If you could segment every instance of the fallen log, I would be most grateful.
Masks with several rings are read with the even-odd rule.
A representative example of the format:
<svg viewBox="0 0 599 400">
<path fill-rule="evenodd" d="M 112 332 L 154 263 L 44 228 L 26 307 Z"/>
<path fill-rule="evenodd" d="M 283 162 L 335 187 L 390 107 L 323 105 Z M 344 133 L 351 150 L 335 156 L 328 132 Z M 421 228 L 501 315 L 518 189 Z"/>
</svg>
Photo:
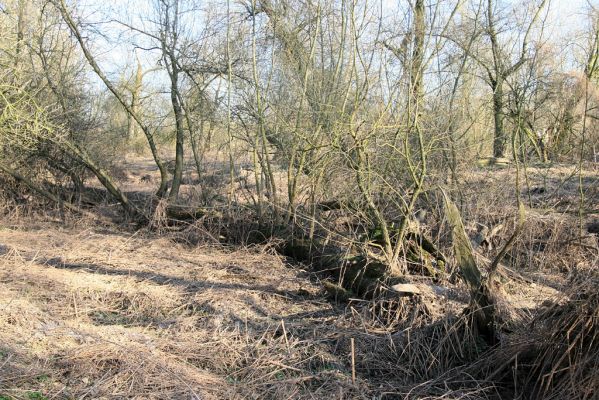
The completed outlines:
<svg viewBox="0 0 599 400">
<path fill-rule="evenodd" d="M 338 210 L 342 209 L 346 207 L 346 204 L 338 200 L 331 200 L 327 201 L 324 201 L 317 204 L 316 205 L 316 209 L 324 212 L 329 211 Z"/>
<path fill-rule="evenodd" d="M 295 238 L 284 243 L 280 249 L 281 253 L 297 261 L 309 263 L 315 272 L 322 274 L 334 279 L 346 292 L 357 297 L 372 297 L 382 289 L 382 285 L 385 280 L 393 277 L 389 267 L 382 262 L 372 259 L 363 254 L 356 252 L 348 254 L 338 247 L 324 244 L 316 239 L 311 240 L 307 238 Z M 340 297 L 334 288 L 329 285 L 329 293 L 336 292 L 335 297 L 340 298 L 348 297 L 344 295 Z"/>
<path fill-rule="evenodd" d="M 204 208 L 200 207 L 177 205 L 168 205 L 166 208 L 166 216 L 170 219 L 182 221 L 186 221 L 199 219 L 208 216 L 217 218 L 222 217 L 221 213 L 213 209 Z"/>
<path fill-rule="evenodd" d="M 388 284 L 400 283 L 402 276 L 393 273 L 387 264 L 381 261 L 374 255 L 370 255 L 363 249 L 347 249 L 337 245 L 332 245 L 320 239 L 311 239 L 305 236 L 294 236 L 290 234 L 287 226 L 257 228 L 262 241 L 267 238 L 279 238 L 284 240 L 277 247 L 278 252 L 299 262 L 310 264 L 313 271 L 325 277 L 333 280 L 342 290 L 328 284 L 324 286 L 328 292 L 338 299 L 343 299 L 349 296 L 367 298 L 372 297 L 386 289 Z M 408 260 L 415 264 L 422 265 L 422 252 L 429 254 L 438 262 L 434 265 L 438 267 L 444 264 L 446 259 L 431 241 L 418 232 L 410 232 L 407 238 L 410 242 L 406 249 L 412 253 L 407 255 Z M 175 205 L 170 205 L 165 208 L 167 218 L 181 221 L 192 220 L 208 216 L 218 218 L 223 216 L 217 211 L 212 209 Z M 432 277 L 437 274 L 431 262 L 427 261 L 424 267 Z"/>
<path fill-rule="evenodd" d="M 423 234 L 416 232 L 409 232 L 406 234 L 406 238 L 413 241 L 418 244 L 421 249 L 425 251 L 432 256 L 439 262 L 446 264 L 447 260 L 441 251 L 427 238 Z"/>
<path fill-rule="evenodd" d="M 411 224 L 405 236 L 404 253 L 406 260 L 413 266 L 419 266 L 431 276 L 436 276 L 440 271 L 444 271 L 447 262 L 446 258 L 440 250 L 424 234 L 419 231 L 418 224 Z M 383 245 L 382 236 L 379 229 L 374 229 L 370 234 L 367 240 L 378 245 Z M 392 244 L 394 247 L 397 243 L 397 232 L 392 236 Z"/>
<path fill-rule="evenodd" d="M 507 167 L 511 162 L 509 159 L 500 157 L 488 157 L 486 158 L 480 158 L 477 162 L 478 166 L 481 167 L 495 166 L 502 167 Z"/>
</svg>

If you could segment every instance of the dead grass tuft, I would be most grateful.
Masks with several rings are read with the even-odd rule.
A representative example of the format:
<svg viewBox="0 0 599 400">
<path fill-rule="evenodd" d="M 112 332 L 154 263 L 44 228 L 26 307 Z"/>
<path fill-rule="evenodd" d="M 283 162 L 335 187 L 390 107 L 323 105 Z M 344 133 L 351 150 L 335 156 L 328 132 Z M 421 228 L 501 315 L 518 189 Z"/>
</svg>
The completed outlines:
<svg viewBox="0 0 599 400">
<path fill-rule="evenodd" d="M 542 309 L 530 324 L 526 326 L 505 344 L 482 360 L 487 380 L 493 379 L 510 388 L 514 396 L 526 394 L 526 398 L 537 399 L 595 399 L 599 391 L 599 344 L 599 293 L 597 289 L 599 282 L 599 277 L 596 272 L 573 281 L 566 294 L 556 298 Z"/>
<path fill-rule="evenodd" d="M 534 362 L 534 366 L 527 378 L 526 385 L 533 389 L 533 393 L 539 398 L 552 399 L 566 398 L 575 399 L 591 399 L 598 395 L 599 391 L 599 317 L 599 278 L 596 274 L 583 282 L 573 286 L 569 293 L 569 300 L 564 304 L 555 304 L 539 315 L 534 323 L 540 333 L 538 353 Z"/>
</svg>

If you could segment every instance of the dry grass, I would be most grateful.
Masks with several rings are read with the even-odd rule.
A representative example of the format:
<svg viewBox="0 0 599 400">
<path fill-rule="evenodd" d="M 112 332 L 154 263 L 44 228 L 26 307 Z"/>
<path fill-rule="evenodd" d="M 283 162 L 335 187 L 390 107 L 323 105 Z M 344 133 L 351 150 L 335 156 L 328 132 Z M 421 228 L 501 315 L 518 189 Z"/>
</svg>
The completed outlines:
<svg viewBox="0 0 599 400">
<path fill-rule="evenodd" d="M 446 318 L 447 312 L 458 312 L 465 304 L 459 286 L 441 294 L 431 291 L 418 298 L 380 301 L 353 301 L 346 305 L 336 305 L 324 298 L 319 284 L 312 281 L 309 272 L 285 264 L 278 256 L 266 254 L 262 248 L 232 249 L 211 246 L 191 247 L 180 243 L 176 234 L 170 237 L 141 231 L 127 234 L 104 227 L 90 228 L 83 224 L 67 227 L 51 224 L 5 227 L 0 232 L 0 332 L 3 368 L 0 377 L 0 393 L 10 398 L 27 399 L 30 393 L 41 393 L 48 398 L 300 398 L 395 398 L 418 382 L 426 381 L 446 368 L 459 365 L 474 357 L 459 318 L 452 324 Z M 356 382 L 351 379 L 350 338 L 356 342 Z M 464 352 L 461 358 L 455 355 L 458 350 Z"/>
<path fill-rule="evenodd" d="M 290 269 L 277 257 L 250 250 L 229 251 L 210 247 L 190 248 L 171 240 L 147 235 L 140 232 L 129 235 L 74 227 L 62 230 L 53 224 L 36 230 L 1 229 L 0 236 L 3 251 L 0 260 L 0 335 L 3 345 L 0 393 L 11 398 L 26 398 L 32 393 L 42 393 L 48 398 L 285 398 L 325 398 L 362 396 L 370 390 L 369 385 L 351 384 L 347 354 L 334 352 L 336 340 L 342 340 L 334 326 L 336 310 L 320 296 L 320 288 L 308 280 L 305 272 Z"/>
<path fill-rule="evenodd" d="M 541 399 L 596 399 L 599 394 L 599 309 L 598 275 L 595 271 L 589 275 L 585 273 L 572 281 L 566 293 L 557 296 L 540 309 L 538 313 L 530 323 L 523 326 L 501 348 L 487 354 L 472 369 L 478 368 L 480 377 L 501 383 L 514 398 L 524 395 L 528 398 Z"/>
<path fill-rule="evenodd" d="M 7 203 L 0 230 L 0 398 L 205 399 L 444 399 L 555 398 L 592 399 L 597 387 L 597 313 L 596 278 L 573 280 L 596 267 L 599 254 L 596 236 L 578 237 L 580 225 L 576 214 L 542 208 L 553 202 L 554 190 L 535 197 L 535 209 L 529 209 L 526 227 L 506 261 L 510 269 L 500 275 L 507 306 L 521 318 L 506 331 L 498 348 L 490 348 L 475 336 L 462 313 L 468 303 L 468 290 L 459 282 L 420 280 L 420 296 L 369 300 L 352 299 L 348 304 L 337 304 L 327 297 L 307 266 L 291 265 L 275 253 L 273 243 L 245 248 L 223 246 L 218 242 L 257 243 L 255 221 L 241 211 L 174 228 L 165 216 L 165 204 L 157 206 L 149 230 L 130 231 L 101 220 L 91 221 L 53 211 L 53 217 L 38 215 L 36 205 Z M 499 171 L 492 178 L 477 176 L 490 188 L 482 193 L 465 193 L 465 218 L 471 222 L 504 226 L 490 248 L 479 248 L 481 260 L 492 258 L 513 228 L 513 193 L 506 191 Z M 448 247 L 441 216 L 422 226 L 447 251 Z M 355 365 L 351 356 L 351 338 L 355 344 Z M 472 224 L 470 234 L 475 235 L 478 228 Z M 552 185 L 567 186 L 557 179 Z"/>
</svg>

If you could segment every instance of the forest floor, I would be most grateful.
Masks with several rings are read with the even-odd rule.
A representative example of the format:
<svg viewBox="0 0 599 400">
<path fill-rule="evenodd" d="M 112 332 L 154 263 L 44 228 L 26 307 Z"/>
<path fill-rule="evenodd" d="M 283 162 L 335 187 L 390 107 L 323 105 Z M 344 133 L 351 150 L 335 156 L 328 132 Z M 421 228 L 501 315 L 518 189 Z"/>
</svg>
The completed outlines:
<svg viewBox="0 0 599 400">
<path fill-rule="evenodd" d="M 48 398 L 212 398 L 216 399 L 233 398 L 359 398 L 377 392 L 376 371 L 362 366 L 362 357 L 377 358 L 376 354 L 358 354 L 356 359 L 358 376 L 352 384 L 349 339 L 372 341 L 378 339 L 383 353 L 385 338 L 394 333 L 374 328 L 366 308 L 358 300 L 348 305 L 337 305 L 327 299 L 319 286 L 310 279 L 309 273 L 259 248 L 230 250 L 211 247 L 191 248 L 164 238 L 122 233 L 101 228 L 73 227 L 63 228 L 53 223 L 27 227 L 3 226 L 0 233 L 0 391 L 5 396 L 34 399 L 37 392 Z M 540 282 L 534 290 L 511 287 L 512 298 L 528 307 L 553 296 L 556 290 Z M 468 298 L 447 295 L 438 297 L 437 318 L 444 314 L 444 307 L 465 306 Z"/>
<path fill-rule="evenodd" d="M 410 327 L 399 329 L 394 320 L 409 317 L 384 311 L 374 302 L 355 299 L 347 303 L 337 303 L 328 298 L 315 276 L 306 268 L 279 256 L 270 246 L 230 247 L 219 245 L 189 245 L 176 236 L 144 230 L 124 230 L 115 225 L 86 220 L 46 221 L 30 217 L 0 222 L 0 399 L 264 399 L 422 398 L 408 395 L 410 388 L 404 385 L 408 368 L 397 361 L 396 338 L 418 328 L 418 317 Z M 570 269 L 535 269 L 519 271 L 528 281 L 514 280 L 506 283 L 505 290 L 512 305 L 529 314 L 544 301 L 558 297 Z M 423 292 L 427 325 L 461 311 L 469 303 L 466 288 L 460 283 L 445 282 L 441 291 L 431 282 L 422 281 L 430 290 Z M 444 398 L 462 398 L 458 393 Z M 356 348 L 352 361 L 352 342 Z"/>
</svg>

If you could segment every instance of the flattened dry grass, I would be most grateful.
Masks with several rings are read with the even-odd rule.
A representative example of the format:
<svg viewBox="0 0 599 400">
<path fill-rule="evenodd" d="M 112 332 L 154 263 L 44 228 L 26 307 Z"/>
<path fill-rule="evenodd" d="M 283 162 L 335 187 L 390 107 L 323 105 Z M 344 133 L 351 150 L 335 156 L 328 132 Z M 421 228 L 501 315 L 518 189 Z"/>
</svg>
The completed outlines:
<svg viewBox="0 0 599 400">
<path fill-rule="evenodd" d="M 190 248 L 168 239 L 153 237 L 141 232 L 128 235 L 89 229 L 63 230 L 49 224 L 44 230 L 0 230 L 0 311 L 0 340 L 3 344 L 0 377 L 0 394 L 26 400 L 31 393 L 39 393 L 48 398 L 153 398 L 157 399 L 218 398 L 309 398 L 362 397 L 372 389 L 364 382 L 352 384 L 347 355 L 334 353 L 334 314 L 331 304 L 321 297 L 319 286 L 309 281 L 307 273 L 288 267 L 277 257 L 254 251 L 229 251 L 212 247 Z"/>
</svg>

